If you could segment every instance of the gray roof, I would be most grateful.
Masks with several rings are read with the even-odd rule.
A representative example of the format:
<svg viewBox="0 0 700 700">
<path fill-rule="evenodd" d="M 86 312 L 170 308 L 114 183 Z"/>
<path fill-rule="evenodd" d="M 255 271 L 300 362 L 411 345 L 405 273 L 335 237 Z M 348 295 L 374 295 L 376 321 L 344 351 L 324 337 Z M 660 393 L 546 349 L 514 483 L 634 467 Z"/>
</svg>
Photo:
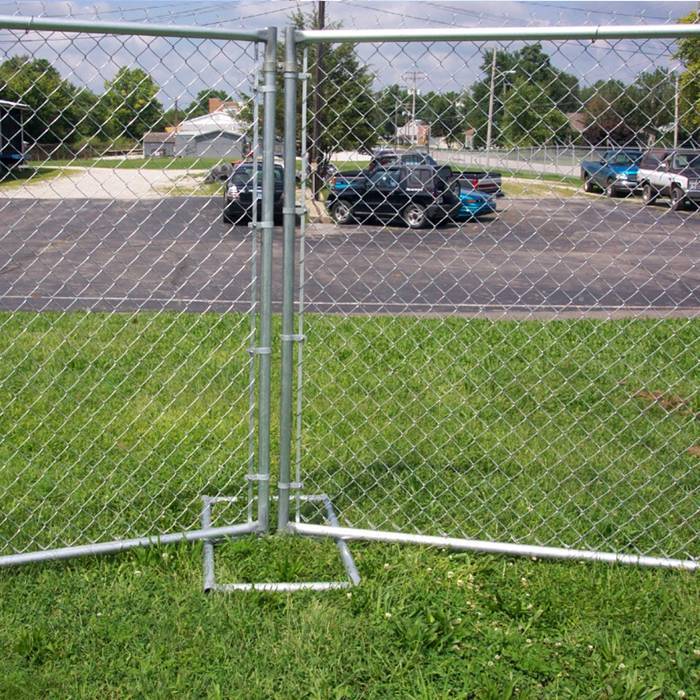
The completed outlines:
<svg viewBox="0 0 700 700">
<path fill-rule="evenodd" d="M 29 110 L 30 108 L 29 106 L 23 103 L 4 100 L 0 100 L 0 108 L 4 108 L 8 109 L 15 108 L 25 110 Z"/>
<path fill-rule="evenodd" d="M 171 132 L 148 132 L 144 134 L 143 139 L 144 143 L 163 143 L 170 142 L 175 140 L 175 133 Z"/>
</svg>

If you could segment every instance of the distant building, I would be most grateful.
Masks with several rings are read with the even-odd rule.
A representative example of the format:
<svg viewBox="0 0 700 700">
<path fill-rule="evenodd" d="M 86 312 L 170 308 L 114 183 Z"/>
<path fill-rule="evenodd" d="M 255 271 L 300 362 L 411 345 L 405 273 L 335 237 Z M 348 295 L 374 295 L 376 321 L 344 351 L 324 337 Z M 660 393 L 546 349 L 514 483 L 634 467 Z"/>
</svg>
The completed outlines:
<svg viewBox="0 0 700 700">
<path fill-rule="evenodd" d="M 470 127 L 465 130 L 464 136 L 464 147 L 469 150 L 471 150 L 474 148 L 474 144 L 476 131 L 474 128 Z"/>
<path fill-rule="evenodd" d="M 228 157 L 232 159 L 241 158 L 248 151 L 246 135 L 247 126 L 227 111 L 218 111 L 183 121 L 176 127 L 175 136 L 175 156 L 205 156 Z"/>
<path fill-rule="evenodd" d="M 396 129 L 397 142 L 412 145 L 428 145 L 430 134 L 430 125 L 421 120 L 409 120 L 406 124 Z"/>
<path fill-rule="evenodd" d="M 175 134 L 172 132 L 147 132 L 143 138 L 143 153 L 144 157 L 175 156 Z"/>
<path fill-rule="evenodd" d="M 163 132 L 150 132 L 144 135 L 143 146 L 144 156 L 163 155 L 167 156 L 212 157 L 227 158 L 233 160 L 242 158 L 248 151 L 247 131 L 249 127 L 236 116 L 240 109 L 237 103 L 211 98 L 209 102 L 209 113 L 204 115 L 185 120 Z"/>
<path fill-rule="evenodd" d="M 582 134 L 586 129 L 588 125 L 588 114 L 585 112 L 572 112 L 564 114 L 568 120 L 571 130 L 578 135 Z"/>
</svg>

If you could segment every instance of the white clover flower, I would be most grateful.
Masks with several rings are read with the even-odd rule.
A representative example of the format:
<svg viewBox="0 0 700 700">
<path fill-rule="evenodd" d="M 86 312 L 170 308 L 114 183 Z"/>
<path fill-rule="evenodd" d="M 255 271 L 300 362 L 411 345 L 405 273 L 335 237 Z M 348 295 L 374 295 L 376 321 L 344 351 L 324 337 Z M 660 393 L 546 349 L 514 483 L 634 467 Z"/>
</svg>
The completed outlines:
<svg viewBox="0 0 700 700">
<path fill-rule="evenodd" d="M 618 667 L 619 670 L 624 670 L 626 667 L 624 663 L 625 662 L 621 662 Z"/>
<path fill-rule="evenodd" d="M 447 573 L 447 578 L 453 578 L 455 572 L 449 571 Z"/>
<path fill-rule="evenodd" d="M 384 617 L 388 620 L 392 618 L 392 616 L 391 612 L 385 612 L 385 613 Z"/>
<path fill-rule="evenodd" d="M 391 568 L 389 563 L 385 563 L 384 566 L 384 570 L 389 570 Z"/>
<path fill-rule="evenodd" d="M 346 595 L 347 598 L 350 599 L 352 598 L 352 592 L 347 592 Z"/>
<path fill-rule="evenodd" d="M 458 587 L 462 587 L 464 586 L 464 582 L 462 579 L 458 579 L 456 582 L 456 584 Z"/>
<path fill-rule="evenodd" d="M 686 698 L 687 696 L 686 692 L 683 690 L 678 690 L 677 695 L 680 698 Z"/>
</svg>

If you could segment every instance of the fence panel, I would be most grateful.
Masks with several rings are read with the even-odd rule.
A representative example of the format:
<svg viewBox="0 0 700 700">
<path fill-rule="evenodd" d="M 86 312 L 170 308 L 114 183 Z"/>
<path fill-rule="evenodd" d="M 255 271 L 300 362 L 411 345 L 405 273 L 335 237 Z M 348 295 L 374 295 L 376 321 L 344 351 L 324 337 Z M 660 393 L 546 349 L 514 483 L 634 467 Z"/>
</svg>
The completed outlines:
<svg viewBox="0 0 700 700">
<path fill-rule="evenodd" d="M 682 47 L 699 42 L 697 27 L 524 30 L 366 31 L 297 32 L 296 59 L 305 82 L 299 93 L 303 181 L 300 195 L 308 212 L 301 226 L 295 289 L 298 344 L 298 404 L 283 394 L 283 415 L 296 416 L 296 448 L 282 435 L 282 481 L 290 469 L 292 494 L 328 494 L 345 530 L 319 526 L 323 513 L 299 498 L 289 528 L 300 533 L 445 544 L 461 547 L 536 554 L 609 558 L 692 567 L 699 554 L 699 449 L 698 358 L 700 354 L 700 189 L 700 150 L 678 157 L 678 178 L 671 188 L 656 183 L 642 200 L 642 185 L 666 170 L 640 162 L 653 140 L 655 149 L 694 145 L 693 74 L 681 65 L 683 93 L 672 69 Z M 427 152 L 437 135 L 444 147 Z M 566 163 L 550 154 L 565 151 Z"/>
<path fill-rule="evenodd" d="M 0 422 L 0 564 L 62 556 L 147 544 L 152 537 L 198 539 L 203 495 L 237 497 L 216 508 L 208 528 L 234 534 L 266 527 L 267 501 L 257 509 L 256 475 L 269 469 L 269 358 L 261 346 L 269 345 L 272 188 L 260 187 L 271 176 L 274 113 L 265 125 L 265 150 L 261 131 L 263 68 L 266 76 L 268 108 L 274 101 L 274 65 L 262 66 L 265 52 L 274 57 L 275 32 L 247 33 L 196 28 L 66 22 L 6 16 L 0 23 L 0 110 L 17 116 L 24 132 L 13 150 L 3 145 L 0 196 L 2 271 L 0 278 Z M 223 193 L 231 162 L 251 152 L 256 154 L 238 191 L 243 206 L 223 220 Z M 262 439 L 258 440 L 255 411 L 260 411 Z M 256 399 L 258 366 L 262 391 Z"/>
</svg>

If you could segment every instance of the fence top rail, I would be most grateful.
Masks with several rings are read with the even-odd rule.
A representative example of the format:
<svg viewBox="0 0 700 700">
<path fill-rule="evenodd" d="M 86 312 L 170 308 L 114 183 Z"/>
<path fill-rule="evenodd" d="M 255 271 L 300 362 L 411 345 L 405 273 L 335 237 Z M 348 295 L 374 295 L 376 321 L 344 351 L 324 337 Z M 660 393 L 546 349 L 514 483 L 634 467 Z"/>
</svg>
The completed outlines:
<svg viewBox="0 0 700 700">
<path fill-rule="evenodd" d="M 301 44 L 334 43 L 438 41 L 534 40 L 566 39 L 577 40 L 670 38 L 677 38 L 700 35 L 700 24 L 678 24 L 639 25 L 558 26 L 542 27 L 474 27 L 436 29 L 432 28 L 383 30 L 379 29 L 356 30 L 352 29 L 326 30 L 297 30 L 295 34 L 296 41 Z"/>
<path fill-rule="evenodd" d="M 235 41 L 265 42 L 269 35 L 268 29 L 253 31 L 234 30 L 185 25 L 173 25 L 126 22 L 108 22 L 26 16 L 0 15 L 0 29 L 14 29 L 30 31 L 56 31 L 70 33 L 110 34 L 207 39 Z"/>
</svg>

